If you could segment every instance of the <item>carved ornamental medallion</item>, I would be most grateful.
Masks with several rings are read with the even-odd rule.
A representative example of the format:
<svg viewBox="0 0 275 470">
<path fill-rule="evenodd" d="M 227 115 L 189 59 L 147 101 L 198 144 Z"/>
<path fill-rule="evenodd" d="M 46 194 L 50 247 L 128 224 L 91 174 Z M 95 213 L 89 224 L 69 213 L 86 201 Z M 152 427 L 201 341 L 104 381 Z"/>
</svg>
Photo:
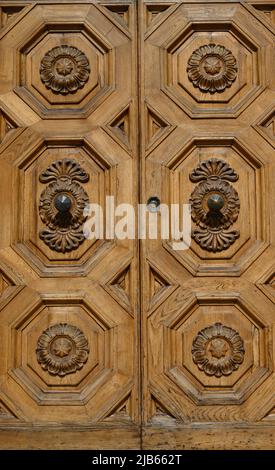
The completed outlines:
<svg viewBox="0 0 275 470">
<path fill-rule="evenodd" d="M 234 170 L 225 162 L 214 158 L 203 162 L 191 173 L 190 178 L 191 182 L 200 182 L 193 191 L 190 198 L 191 210 L 192 219 L 198 227 L 192 231 L 192 237 L 202 248 L 212 252 L 217 252 L 226 249 L 240 236 L 238 230 L 229 231 L 227 230 L 238 218 L 240 207 L 240 203 L 237 191 L 233 187 L 229 182 L 238 181 L 238 176 Z"/>
<path fill-rule="evenodd" d="M 218 377 L 230 375 L 235 370 L 237 370 L 244 359 L 245 350 L 243 341 L 238 332 L 231 328 L 220 323 L 216 323 L 213 325 L 205 328 L 199 332 L 193 341 L 192 348 L 192 357 L 194 362 L 205 374 Z"/>
<path fill-rule="evenodd" d="M 89 349 L 88 341 L 81 330 L 74 326 L 65 323 L 61 323 L 52 326 L 45 330 L 38 339 L 36 352 L 38 362 L 44 370 L 48 371 L 51 375 L 58 375 L 62 377 L 66 375 L 80 370 L 88 359 Z"/>
<path fill-rule="evenodd" d="M 195 87 L 198 87 L 201 91 L 213 93 L 223 91 L 226 87 L 230 87 L 236 78 L 238 69 L 236 60 L 231 51 L 220 45 L 212 44 L 208 44 L 200 47 L 194 51 L 188 61 L 187 70 L 189 79 Z"/>
<path fill-rule="evenodd" d="M 89 78 L 90 70 L 89 61 L 85 54 L 76 47 L 65 45 L 57 46 L 48 51 L 43 58 L 40 65 L 40 74 L 41 80 L 47 88 L 51 89 L 55 93 L 65 95 L 71 93 L 75 93 L 78 89 L 83 87 Z"/>
<path fill-rule="evenodd" d="M 49 184 L 41 194 L 39 205 L 39 212 L 42 222 L 46 224 L 47 228 L 40 231 L 40 238 L 53 250 L 64 253 L 78 248 L 85 238 L 83 232 L 83 224 L 86 219 L 84 214 L 84 210 L 89 201 L 87 194 L 79 182 L 85 183 L 89 181 L 89 176 L 80 166 L 76 161 L 69 159 L 64 159 L 52 163 L 40 176 L 40 182 Z"/>
</svg>

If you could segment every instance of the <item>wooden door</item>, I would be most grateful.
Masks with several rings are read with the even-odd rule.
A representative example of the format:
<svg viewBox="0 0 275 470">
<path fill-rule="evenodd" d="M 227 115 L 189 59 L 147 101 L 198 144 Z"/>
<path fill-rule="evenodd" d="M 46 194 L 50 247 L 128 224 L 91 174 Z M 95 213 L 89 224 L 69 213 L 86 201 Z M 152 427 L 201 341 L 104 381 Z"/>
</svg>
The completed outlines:
<svg viewBox="0 0 275 470">
<path fill-rule="evenodd" d="M 104 209 L 106 196 L 114 196 L 114 204 L 136 203 L 138 182 L 136 153 L 137 141 L 136 15 L 134 1 L 124 4 L 104 1 L 60 2 L 44 1 L 0 1 L 1 20 L 0 45 L 0 113 L 1 125 L 0 175 L 1 234 L 0 267 L 1 311 L 0 317 L 1 351 L 0 380 L 0 448 L 118 448 L 139 447 L 139 398 L 137 298 L 137 240 L 114 240 L 111 236 L 89 240 L 83 237 L 84 207 L 87 202 L 100 204 Z"/>
<path fill-rule="evenodd" d="M 274 63 L 274 2 L 191 1 L 140 1 L 142 110 L 142 202 L 157 196 L 162 204 L 191 204 L 192 226 L 192 243 L 188 250 L 176 250 L 171 239 L 142 241 L 142 322 L 144 363 L 143 386 L 143 448 L 190 448 L 188 449 L 275 448 L 274 319 L 274 218 L 272 226 L 271 217 L 274 206 L 274 73 L 271 68 Z"/>
<path fill-rule="evenodd" d="M 0 203 L 1 223 L 0 256 L 0 448 L 95 448 L 178 449 L 271 448 L 275 446 L 274 355 L 274 223 L 271 219 L 274 202 L 274 86 L 273 79 L 274 1 L 252 2 L 195 0 L 185 1 L 126 0 L 38 1 L 1 1 L 0 62 Z M 177 251 L 173 238 L 142 239 L 138 255 L 138 239 L 114 239 L 111 232 L 92 240 L 84 237 L 83 228 L 90 215 L 82 211 L 87 203 L 98 203 L 109 220 L 105 196 L 113 196 L 114 207 L 124 202 L 136 206 L 155 196 L 164 204 L 192 204 L 192 247 Z M 151 204 L 153 212 L 158 208 L 156 198 Z M 155 215 L 161 222 L 162 212 L 156 210 Z"/>
</svg>

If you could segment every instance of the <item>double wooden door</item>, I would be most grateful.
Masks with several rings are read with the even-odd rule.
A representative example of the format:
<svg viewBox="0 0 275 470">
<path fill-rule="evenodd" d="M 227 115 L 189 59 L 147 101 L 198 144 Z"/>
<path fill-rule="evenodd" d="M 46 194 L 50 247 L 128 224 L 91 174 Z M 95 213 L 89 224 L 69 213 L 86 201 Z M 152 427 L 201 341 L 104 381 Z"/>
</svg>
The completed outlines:
<svg viewBox="0 0 275 470">
<path fill-rule="evenodd" d="M 181 449 L 270 448 L 275 447 L 274 234 L 274 104 L 274 1 L 143 0 L 19 1 L 0 1 L 0 202 L 1 224 L 0 255 L 0 448 L 148 448 Z M 192 240 L 190 248 L 176 250 L 173 237 L 138 240 L 138 228 L 135 237 L 113 237 L 110 211 L 105 200 L 111 196 L 113 207 L 127 203 L 134 207 L 155 197 L 151 204 L 159 219 L 162 214 L 157 204 L 191 204 Z M 87 239 L 82 231 L 88 214 L 83 210 L 88 202 L 100 204 L 109 229 L 102 237 Z"/>
</svg>

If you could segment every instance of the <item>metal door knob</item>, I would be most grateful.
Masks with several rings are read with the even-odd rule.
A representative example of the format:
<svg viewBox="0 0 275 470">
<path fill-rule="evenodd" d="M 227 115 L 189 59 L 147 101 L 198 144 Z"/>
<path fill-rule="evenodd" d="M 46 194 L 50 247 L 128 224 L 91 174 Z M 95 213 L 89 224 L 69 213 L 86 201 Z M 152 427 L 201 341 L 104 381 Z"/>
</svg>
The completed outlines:
<svg viewBox="0 0 275 470">
<path fill-rule="evenodd" d="M 70 197 L 67 194 L 61 193 L 55 197 L 54 203 L 55 207 L 60 213 L 64 214 L 69 212 L 72 206 L 72 201 Z"/>
<path fill-rule="evenodd" d="M 207 205 L 210 211 L 213 212 L 218 212 L 221 210 L 225 203 L 224 199 L 221 195 L 217 193 L 213 193 L 208 199 L 207 201 Z"/>
<path fill-rule="evenodd" d="M 161 204 L 160 200 L 157 196 L 153 196 L 149 198 L 147 202 L 147 207 L 149 212 L 158 212 L 160 208 L 160 204 Z"/>
</svg>

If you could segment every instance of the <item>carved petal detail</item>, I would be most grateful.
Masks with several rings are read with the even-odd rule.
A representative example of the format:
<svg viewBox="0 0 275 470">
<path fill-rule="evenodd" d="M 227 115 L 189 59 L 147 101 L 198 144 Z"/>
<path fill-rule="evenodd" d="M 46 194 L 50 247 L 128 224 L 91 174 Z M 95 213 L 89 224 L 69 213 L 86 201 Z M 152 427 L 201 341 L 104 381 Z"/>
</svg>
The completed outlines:
<svg viewBox="0 0 275 470">
<path fill-rule="evenodd" d="M 48 51 L 43 58 L 40 65 L 40 74 L 41 80 L 47 88 L 51 89 L 55 93 L 65 95 L 71 93 L 75 93 L 78 89 L 83 87 L 89 78 L 90 70 L 89 61 L 85 54 L 76 47 L 65 45 L 57 46 Z"/>
<path fill-rule="evenodd" d="M 62 323 L 51 326 L 45 330 L 38 339 L 36 352 L 38 362 L 44 370 L 48 371 L 51 375 L 58 375 L 62 377 L 81 369 L 87 360 L 89 353 L 89 347 L 87 339 L 81 330 L 75 326 L 65 323 Z"/>
<path fill-rule="evenodd" d="M 230 247 L 240 235 L 239 231 L 235 230 L 229 232 L 222 230 L 217 232 L 211 231 L 206 228 L 204 229 L 197 229 L 193 230 L 192 235 L 194 239 L 202 248 L 215 253 L 222 251 Z"/>
<path fill-rule="evenodd" d="M 204 249 L 214 252 L 218 252 L 227 249 L 240 235 L 238 230 L 226 231 L 237 221 L 240 209 L 240 200 L 237 192 L 229 182 L 238 181 L 238 175 L 225 161 L 213 158 L 202 162 L 194 169 L 190 175 L 190 180 L 194 182 L 200 182 L 193 191 L 190 197 L 191 211 L 192 219 L 195 223 L 197 227 L 192 232 L 193 239 Z M 221 207 L 211 209 L 211 204 L 215 203 L 217 200 Z"/>
<path fill-rule="evenodd" d="M 89 176 L 80 166 L 76 161 L 68 159 L 63 159 L 52 163 L 40 176 L 40 181 L 44 183 L 49 183 L 47 187 L 42 191 L 39 203 L 39 212 L 42 222 L 47 225 L 47 228 L 40 231 L 40 238 L 53 250 L 64 253 L 77 249 L 80 244 L 84 241 L 83 227 L 86 217 L 84 210 L 89 201 L 88 195 L 78 181 L 85 182 L 89 181 Z M 66 198 L 69 205 L 69 210 L 63 212 L 58 209 L 56 200 L 60 198 Z"/>
<path fill-rule="evenodd" d="M 82 225 L 85 219 L 84 214 L 83 216 L 84 209 L 89 200 L 88 195 L 78 183 L 60 180 L 57 182 L 50 183 L 41 194 L 40 199 L 40 206 L 39 210 L 41 219 L 45 224 L 51 228 L 55 228 L 59 224 L 62 228 L 62 221 L 54 204 L 55 198 L 60 194 L 68 194 L 73 202 L 70 214 L 69 224 L 65 223 L 67 228 L 77 228 Z"/>
<path fill-rule="evenodd" d="M 75 230 L 71 229 L 62 231 L 63 230 L 55 230 L 45 229 L 40 231 L 40 237 L 51 249 L 55 251 L 64 253 L 72 251 L 78 248 L 79 246 L 85 239 L 83 232 L 79 230 Z"/>
<path fill-rule="evenodd" d="M 243 340 L 237 331 L 220 323 L 216 323 L 213 325 L 202 329 L 193 340 L 192 349 L 192 357 L 194 362 L 205 374 L 218 377 L 230 375 L 233 371 L 238 369 L 240 365 L 243 361 L 245 352 Z"/>
<path fill-rule="evenodd" d="M 192 218 L 194 222 L 202 227 L 209 227 L 221 229 L 228 228 L 237 220 L 239 213 L 240 203 L 237 191 L 228 183 L 225 181 L 220 180 L 214 181 L 208 180 L 200 183 L 193 191 L 190 199 L 192 210 Z M 212 193 L 222 195 L 224 199 L 225 203 L 220 212 L 220 216 L 212 217 L 207 206 L 207 200 Z"/>
<path fill-rule="evenodd" d="M 213 93 L 218 92 L 222 92 L 226 87 L 230 87 L 236 78 L 238 69 L 236 59 L 230 50 L 221 45 L 209 44 L 200 47 L 194 51 L 188 61 L 187 70 L 188 77 L 195 87 L 198 87 L 201 91 Z"/>
<path fill-rule="evenodd" d="M 197 182 L 208 179 L 215 179 L 219 178 L 225 180 L 233 182 L 237 181 L 239 177 L 238 176 L 234 169 L 231 168 L 229 164 L 222 160 L 214 158 L 206 161 L 201 162 L 196 169 L 193 170 L 190 176 L 190 180 L 193 182 Z"/>
<path fill-rule="evenodd" d="M 45 183 L 52 182 L 50 181 L 55 181 L 61 178 L 70 179 L 73 181 L 77 181 L 85 183 L 89 180 L 89 176 L 81 167 L 77 162 L 71 159 L 64 158 L 66 159 L 56 161 L 51 164 L 44 172 L 42 172 L 39 178 L 40 182 Z"/>
</svg>

